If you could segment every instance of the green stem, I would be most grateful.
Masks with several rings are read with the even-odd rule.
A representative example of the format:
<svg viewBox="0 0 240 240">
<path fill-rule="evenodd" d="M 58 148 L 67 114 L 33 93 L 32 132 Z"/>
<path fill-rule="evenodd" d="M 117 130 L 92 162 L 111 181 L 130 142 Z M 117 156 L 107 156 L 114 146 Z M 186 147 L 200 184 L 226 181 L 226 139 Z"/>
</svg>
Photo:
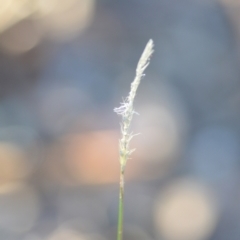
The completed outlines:
<svg viewBox="0 0 240 240">
<path fill-rule="evenodd" d="M 119 196 L 119 200 L 118 217 L 118 227 L 117 236 L 117 240 L 122 240 L 123 232 L 123 206 L 124 190 L 124 172 L 121 168 L 120 177 L 120 181 Z"/>
</svg>

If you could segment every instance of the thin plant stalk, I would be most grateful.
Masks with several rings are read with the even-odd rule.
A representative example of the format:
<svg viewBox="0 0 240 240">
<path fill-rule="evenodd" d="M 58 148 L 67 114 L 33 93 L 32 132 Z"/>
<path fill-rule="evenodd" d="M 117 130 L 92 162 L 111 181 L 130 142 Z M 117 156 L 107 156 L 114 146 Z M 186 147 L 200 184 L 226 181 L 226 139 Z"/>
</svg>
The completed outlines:
<svg viewBox="0 0 240 240">
<path fill-rule="evenodd" d="M 117 240 L 122 240 L 123 230 L 123 213 L 124 205 L 123 207 L 124 191 L 124 171 L 121 170 L 120 173 L 120 182 L 119 195 L 119 199 L 118 216 L 118 223 L 117 236 Z"/>
<path fill-rule="evenodd" d="M 136 134 L 130 133 L 130 127 L 133 116 L 136 113 L 133 108 L 133 104 L 136 93 L 141 80 L 145 76 L 144 72 L 150 62 L 150 58 L 153 52 L 153 41 L 150 39 L 145 48 L 139 60 L 136 70 L 136 75 L 131 85 L 131 89 L 127 98 L 123 102 L 119 108 L 115 108 L 114 111 L 118 114 L 122 116 L 122 121 L 120 125 L 121 127 L 121 138 L 119 142 L 120 167 L 120 178 L 119 197 L 118 220 L 117 240 L 122 240 L 123 232 L 123 226 L 124 194 L 124 176 L 126 164 L 129 159 L 131 154 L 136 150 L 134 149 L 130 149 L 129 145 L 131 140 Z"/>
</svg>

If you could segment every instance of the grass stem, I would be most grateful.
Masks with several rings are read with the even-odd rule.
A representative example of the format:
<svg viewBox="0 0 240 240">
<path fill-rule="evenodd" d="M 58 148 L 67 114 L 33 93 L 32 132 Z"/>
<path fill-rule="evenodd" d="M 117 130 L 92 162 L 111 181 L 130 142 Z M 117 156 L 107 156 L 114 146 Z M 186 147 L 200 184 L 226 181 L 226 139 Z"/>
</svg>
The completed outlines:
<svg viewBox="0 0 240 240">
<path fill-rule="evenodd" d="M 123 207 L 124 199 L 124 172 L 121 168 L 120 174 L 120 178 L 119 195 L 119 199 L 118 216 L 118 225 L 117 236 L 117 240 L 122 240 L 123 230 L 123 213 L 124 205 Z"/>
</svg>

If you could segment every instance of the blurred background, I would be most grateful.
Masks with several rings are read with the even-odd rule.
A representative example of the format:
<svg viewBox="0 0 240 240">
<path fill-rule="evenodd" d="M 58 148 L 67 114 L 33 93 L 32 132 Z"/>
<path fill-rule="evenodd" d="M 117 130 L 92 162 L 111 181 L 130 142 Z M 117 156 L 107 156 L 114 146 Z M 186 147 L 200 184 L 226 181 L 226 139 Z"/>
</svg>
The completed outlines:
<svg viewBox="0 0 240 240">
<path fill-rule="evenodd" d="M 137 62 L 148 40 L 152 38 L 155 43 L 155 53 L 137 94 L 135 109 L 140 115 L 134 117 L 132 128 L 135 133 L 142 133 L 132 141 L 132 147 L 137 149 L 128 163 L 126 172 L 124 240 L 240 240 L 240 234 L 240 37 L 240 0 L 84 0 L 0 0 L 0 240 L 111 240 L 116 238 L 119 166 L 118 158 L 119 118 L 113 111 L 128 93 L 134 76 Z"/>
</svg>

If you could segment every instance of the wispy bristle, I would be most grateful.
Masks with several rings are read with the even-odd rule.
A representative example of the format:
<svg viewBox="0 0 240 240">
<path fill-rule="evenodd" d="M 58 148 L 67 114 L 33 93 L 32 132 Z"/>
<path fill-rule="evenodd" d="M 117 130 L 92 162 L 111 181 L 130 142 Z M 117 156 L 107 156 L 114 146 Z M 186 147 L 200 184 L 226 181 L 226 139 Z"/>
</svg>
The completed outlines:
<svg viewBox="0 0 240 240">
<path fill-rule="evenodd" d="M 154 50 L 153 49 L 154 45 L 152 40 L 150 39 L 147 44 L 141 56 L 137 65 L 136 71 L 136 75 L 132 83 L 131 84 L 131 89 L 128 96 L 125 101 L 122 102 L 120 107 L 114 109 L 114 110 L 117 114 L 122 116 L 121 131 L 122 137 L 120 140 L 120 150 L 119 148 L 120 156 L 120 160 L 121 168 L 124 169 L 127 161 L 134 150 L 129 149 L 129 145 L 130 141 L 135 135 L 136 134 L 130 133 L 130 126 L 132 118 L 135 112 L 133 108 L 133 104 L 136 94 L 139 85 L 141 80 L 144 76 L 144 72 L 150 62 L 150 58 Z"/>
</svg>

